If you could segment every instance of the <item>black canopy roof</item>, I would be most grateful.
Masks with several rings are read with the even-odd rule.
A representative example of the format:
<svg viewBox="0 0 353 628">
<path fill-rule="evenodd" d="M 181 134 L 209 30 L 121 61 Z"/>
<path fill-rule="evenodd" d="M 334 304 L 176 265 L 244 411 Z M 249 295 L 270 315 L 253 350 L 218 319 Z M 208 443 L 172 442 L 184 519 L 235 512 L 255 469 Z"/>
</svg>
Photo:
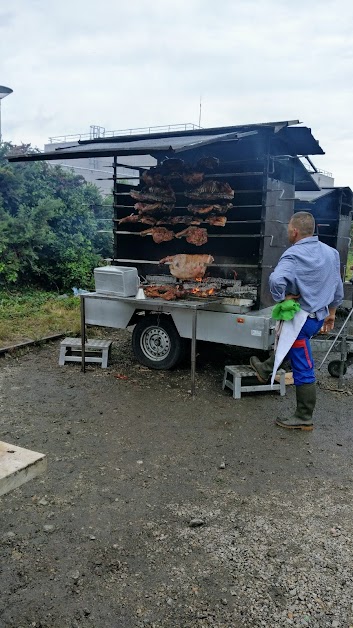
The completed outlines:
<svg viewBox="0 0 353 628">
<path fill-rule="evenodd" d="M 9 156 L 10 162 L 28 161 L 74 159 L 85 157 L 98 157 L 136 155 L 144 155 L 149 154 L 153 156 L 168 155 L 204 146 L 208 144 L 229 141 L 238 141 L 242 138 L 262 132 L 266 129 L 279 140 L 278 154 L 301 155 L 315 155 L 324 153 L 318 142 L 313 136 L 310 128 L 299 126 L 289 126 L 299 121 L 281 121 L 275 122 L 226 127 L 221 127 L 188 131 L 110 137 L 79 141 L 71 146 L 59 147 L 52 151 L 31 153 Z"/>
</svg>

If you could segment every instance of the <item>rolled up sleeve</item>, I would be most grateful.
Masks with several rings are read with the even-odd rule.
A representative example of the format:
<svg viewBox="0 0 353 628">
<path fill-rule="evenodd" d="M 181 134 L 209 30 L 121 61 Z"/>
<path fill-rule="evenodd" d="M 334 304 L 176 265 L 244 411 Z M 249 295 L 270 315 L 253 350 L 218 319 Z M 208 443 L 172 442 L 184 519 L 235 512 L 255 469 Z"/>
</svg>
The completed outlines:
<svg viewBox="0 0 353 628">
<path fill-rule="evenodd" d="M 271 294 L 275 302 L 279 302 L 285 299 L 287 289 L 289 285 L 293 284 L 295 277 L 295 260 L 289 255 L 281 258 L 276 267 L 269 277 L 269 285 Z"/>
</svg>

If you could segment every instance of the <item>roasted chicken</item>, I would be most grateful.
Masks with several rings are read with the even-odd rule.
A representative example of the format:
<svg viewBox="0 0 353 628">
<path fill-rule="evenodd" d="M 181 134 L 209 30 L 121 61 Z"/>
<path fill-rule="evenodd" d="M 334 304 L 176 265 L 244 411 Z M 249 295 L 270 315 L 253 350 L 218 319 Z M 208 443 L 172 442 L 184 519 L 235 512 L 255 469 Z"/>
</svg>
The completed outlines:
<svg viewBox="0 0 353 628">
<path fill-rule="evenodd" d="M 163 227 L 153 227 L 144 231 L 140 232 L 140 235 L 144 237 L 144 236 L 151 235 L 155 243 L 160 244 L 158 243 L 169 241 L 174 238 L 174 232 Z"/>
<path fill-rule="evenodd" d="M 219 165 L 219 159 L 215 157 L 205 157 L 200 159 L 199 159 L 196 164 L 196 168 L 201 170 L 205 172 L 211 172 L 217 169 Z"/>
<path fill-rule="evenodd" d="M 157 223 L 157 225 L 162 224 L 167 224 L 174 225 L 178 224 L 197 225 L 201 224 L 202 220 L 202 218 L 200 218 L 192 216 L 173 216 L 171 217 L 165 217 L 160 219 Z"/>
<path fill-rule="evenodd" d="M 184 297 L 188 293 L 184 290 L 178 286 L 164 285 L 154 285 L 145 287 L 144 288 L 144 292 L 146 297 L 151 298 L 161 298 L 165 300 L 169 301 Z"/>
<path fill-rule="evenodd" d="M 188 204 L 187 209 L 190 213 L 198 215 L 206 215 L 212 212 L 219 214 L 224 214 L 234 206 L 230 203 L 220 205 L 222 204 L 211 204 L 207 205 L 207 204 L 200 205 Z"/>
<path fill-rule="evenodd" d="M 150 170 L 146 170 L 142 173 L 141 178 L 141 179 L 145 184 L 148 187 L 152 187 L 156 186 L 161 187 L 165 186 L 165 182 L 162 175 L 151 168 Z"/>
<path fill-rule="evenodd" d="M 185 163 L 183 159 L 177 158 L 171 157 L 173 158 L 166 158 L 161 164 L 161 169 L 167 172 L 176 171 L 182 172 L 185 167 Z"/>
<path fill-rule="evenodd" d="M 176 158 L 166 158 L 157 169 L 164 174 L 168 175 L 176 173 L 182 174 L 185 170 L 185 163 L 182 159 Z"/>
<path fill-rule="evenodd" d="M 201 228 L 193 226 L 190 226 L 174 235 L 177 239 L 185 236 L 188 243 L 193 244 L 197 246 L 200 246 L 207 243 L 208 239 L 207 235 L 207 231 L 205 228 Z"/>
<path fill-rule="evenodd" d="M 190 172 L 186 172 L 182 174 L 182 178 L 183 182 L 187 185 L 197 185 L 201 183 L 202 183 L 204 175 L 203 172 L 191 171 Z"/>
<path fill-rule="evenodd" d="M 205 222 L 206 222 L 213 226 L 217 226 L 224 227 L 227 221 L 226 217 L 221 215 L 217 216 L 218 215 L 209 215 L 205 218 Z"/>
<path fill-rule="evenodd" d="M 142 214 L 153 214 L 158 215 L 171 213 L 173 209 L 173 204 L 166 204 L 162 202 L 148 203 L 139 202 L 134 205 L 135 210 Z"/>
<path fill-rule="evenodd" d="M 214 180 L 208 180 L 201 184 L 198 188 L 191 190 L 185 191 L 185 196 L 189 198 L 202 200 L 203 199 L 211 200 L 226 199 L 234 199 L 234 191 L 227 182 L 223 182 Z"/>
<path fill-rule="evenodd" d="M 138 214 L 131 214 L 127 216 L 120 219 L 119 218 L 118 224 L 129 223 L 134 223 L 139 222 L 140 218 Z"/>
<path fill-rule="evenodd" d="M 160 260 L 160 264 L 166 263 L 170 263 L 169 269 L 172 275 L 182 280 L 192 280 L 198 278 L 203 277 L 206 271 L 207 265 L 212 263 L 215 259 L 210 255 L 205 254 L 203 255 L 178 254 L 176 255 L 166 257 Z"/>
<path fill-rule="evenodd" d="M 131 197 L 139 201 L 171 203 L 175 203 L 175 194 L 173 190 L 168 184 L 164 186 L 153 186 L 146 188 L 143 190 L 135 190 L 131 189 L 130 192 Z"/>
<path fill-rule="evenodd" d="M 129 223 L 139 223 L 152 225 L 152 226 L 156 224 L 156 218 L 146 215 L 146 216 L 139 214 L 130 214 L 130 215 L 123 218 L 118 221 L 118 224 Z"/>
</svg>

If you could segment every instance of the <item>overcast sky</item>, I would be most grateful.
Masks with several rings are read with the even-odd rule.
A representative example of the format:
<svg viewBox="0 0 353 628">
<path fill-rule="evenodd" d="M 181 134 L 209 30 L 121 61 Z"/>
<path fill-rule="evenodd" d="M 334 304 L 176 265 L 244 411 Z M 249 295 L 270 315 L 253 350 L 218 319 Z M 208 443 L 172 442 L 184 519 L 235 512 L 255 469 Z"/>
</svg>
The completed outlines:
<svg viewBox="0 0 353 628">
<path fill-rule="evenodd" d="M 59 0 L 0 0 L 0 84 L 13 88 L 13 94 L 2 101 L 2 127 L 4 140 L 29 143 L 42 149 L 50 136 L 88 132 L 91 124 L 99 125 L 109 130 L 199 121 L 199 101 L 202 96 L 201 126 L 206 127 L 269 121 L 298 119 L 310 128 L 327 155 L 313 158 L 318 168 L 334 172 L 336 184 L 353 186 L 353 46 L 352 42 L 353 4 L 350 0 L 149 0 Z"/>
</svg>

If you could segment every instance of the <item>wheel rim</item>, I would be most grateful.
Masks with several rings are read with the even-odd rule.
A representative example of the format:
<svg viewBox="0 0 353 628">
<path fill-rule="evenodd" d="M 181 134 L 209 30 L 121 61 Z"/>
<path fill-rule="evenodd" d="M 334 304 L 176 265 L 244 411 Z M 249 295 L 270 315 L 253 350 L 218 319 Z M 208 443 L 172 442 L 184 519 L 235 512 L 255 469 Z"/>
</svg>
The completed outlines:
<svg viewBox="0 0 353 628">
<path fill-rule="evenodd" d="M 171 344 L 170 337 L 164 329 L 160 327 L 149 327 L 142 333 L 140 340 L 140 346 L 143 353 L 147 358 L 155 362 L 164 360 L 169 355 L 171 348 Z"/>
</svg>

